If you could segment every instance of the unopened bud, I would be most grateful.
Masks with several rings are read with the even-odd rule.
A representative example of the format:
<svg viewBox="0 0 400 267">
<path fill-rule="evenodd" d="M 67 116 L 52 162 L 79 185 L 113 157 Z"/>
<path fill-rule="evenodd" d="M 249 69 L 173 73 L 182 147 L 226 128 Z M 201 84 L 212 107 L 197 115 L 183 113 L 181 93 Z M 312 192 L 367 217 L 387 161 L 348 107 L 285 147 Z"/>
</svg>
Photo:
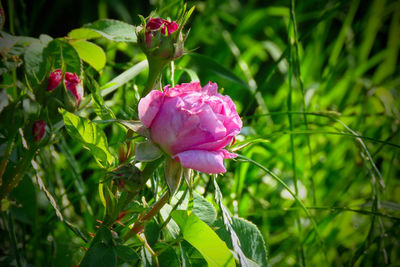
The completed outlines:
<svg viewBox="0 0 400 267">
<path fill-rule="evenodd" d="M 80 103 L 83 95 L 83 87 L 81 82 L 78 76 L 74 73 L 66 72 L 64 81 L 66 89 L 72 94 L 76 102 L 76 104 L 78 107 Z"/>
<path fill-rule="evenodd" d="M 70 111 L 74 111 L 78 108 L 83 97 L 84 91 L 83 87 L 82 82 L 76 73 L 66 72 L 64 74 L 64 80 L 63 77 L 63 73 L 61 69 L 57 69 L 49 74 L 47 91 L 50 92 L 54 91 L 60 84 L 63 80 L 64 90 L 63 91 L 59 91 L 52 95 L 62 102 L 64 102 L 64 108 Z"/>
<path fill-rule="evenodd" d="M 174 21 L 170 22 L 166 20 L 159 18 L 151 18 L 147 23 L 146 25 L 145 36 L 146 45 L 150 47 L 151 47 L 152 43 L 153 36 L 157 35 L 160 31 L 163 36 L 167 36 L 171 34 L 176 31 L 179 27 L 179 25 Z"/>
<path fill-rule="evenodd" d="M 179 57 L 182 53 L 182 49 L 184 40 L 182 30 L 183 29 L 179 30 L 179 25 L 174 21 L 170 21 L 159 18 L 152 18 L 147 21 L 147 23 L 141 27 L 138 27 L 138 44 L 146 54 L 149 60 L 164 60 L 166 61 L 175 59 Z"/>
<path fill-rule="evenodd" d="M 52 91 L 56 88 L 58 87 L 62 80 L 62 75 L 63 77 L 62 71 L 61 69 L 57 69 L 50 73 L 48 81 L 48 84 L 47 91 Z"/>
</svg>

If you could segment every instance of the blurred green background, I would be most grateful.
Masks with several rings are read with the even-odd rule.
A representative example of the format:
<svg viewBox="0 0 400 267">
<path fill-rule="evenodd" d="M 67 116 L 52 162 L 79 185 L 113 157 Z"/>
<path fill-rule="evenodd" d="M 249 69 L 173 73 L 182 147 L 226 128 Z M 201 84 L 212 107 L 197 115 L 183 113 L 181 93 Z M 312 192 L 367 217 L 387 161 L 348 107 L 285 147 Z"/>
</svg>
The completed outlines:
<svg viewBox="0 0 400 267">
<path fill-rule="evenodd" d="M 400 46 L 400 1 L 371 0 L 335 1 L 268 1 L 209 0 L 186 2 L 196 8 L 186 28 L 192 29 L 184 46 L 193 53 L 185 56 L 175 62 L 175 73 L 183 73 L 178 82 L 189 82 L 194 72 L 203 84 L 213 80 L 234 100 L 245 126 L 237 140 L 252 139 L 259 140 L 239 153 L 252 159 L 275 173 L 295 191 L 315 220 L 315 226 L 285 189 L 257 166 L 237 160 L 227 161 L 229 172 L 218 178 L 226 205 L 234 215 L 246 218 L 258 226 L 266 241 L 270 266 L 398 266 L 400 262 L 400 202 L 399 111 L 400 73 L 398 53 Z M 148 16 L 153 9 L 159 17 L 175 19 L 183 1 L 121 1 L 117 0 L 83 1 L 30 1 L 2 1 L 6 16 L 5 31 L 19 35 L 38 36 L 45 33 L 55 38 L 66 36 L 70 30 L 101 18 L 113 18 L 135 25 L 140 23 L 138 15 Z M 42 192 L 27 175 L 12 196 L 17 203 L 10 209 L 21 256 L 31 266 L 71 266 L 78 263 L 83 254 L 82 241 L 59 220 Z M 96 215 L 99 219 L 102 209 L 98 194 L 98 181 L 102 174 L 89 154 L 68 138 L 56 145 L 56 149 L 40 156 L 41 163 L 48 166 L 43 174 L 48 189 L 56 199 L 65 217 L 85 232 L 94 231 Z M 100 39 L 96 42 L 106 50 L 107 66 L 97 78 L 102 85 L 146 57 L 135 44 L 115 43 Z M 145 72 L 105 99 L 119 119 L 131 118 L 137 105 L 137 90 L 142 90 L 147 76 Z M 11 247 L 6 226 L 2 228 L 0 262 L 9 263 Z M 209 178 L 201 175 L 196 181 L 196 190 L 212 201 L 213 197 L 208 191 Z M 107 127 L 109 143 L 116 148 L 123 138 L 117 128 Z M 169 68 L 165 73 L 163 84 L 172 83 L 171 73 Z M 8 16 L 12 5 L 13 17 Z"/>
</svg>

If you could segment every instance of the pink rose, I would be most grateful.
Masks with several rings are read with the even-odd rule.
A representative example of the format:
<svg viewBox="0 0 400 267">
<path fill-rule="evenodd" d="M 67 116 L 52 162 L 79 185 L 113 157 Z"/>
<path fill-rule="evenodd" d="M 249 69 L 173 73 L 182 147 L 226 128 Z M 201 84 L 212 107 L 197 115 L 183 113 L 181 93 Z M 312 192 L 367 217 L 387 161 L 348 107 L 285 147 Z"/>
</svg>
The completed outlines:
<svg viewBox="0 0 400 267">
<path fill-rule="evenodd" d="M 41 141 L 45 134 L 45 130 L 46 124 L 43 120 L 37 120 L 39 121 L 35 121 L 32 130 L 32 134 L 35 142 L 37 142 Z"/>
<path fill-rule="evenodd" d="M 61 69 L 57 69 L 50 73 L 48 81 L 48 84 L 47 91 L 52 91 L 56 88 L 58 87 L 58 86 L 61 82 L 63 74 Z"/>
<path fill-rule="evenodd" d="M 164 89 L 164 93 L 154 90 L 139 101 L 139 117 L 145 127 L 150 128 L 150 133 L 152 141 L 160 146 L 164 151 L 172 156 L 175 160 L 179 160 L 183 167 L 193 169 L 207 173 L 222 173 L 226 171 L 222 160 L 236 157 L 236 155 L 225 150 L 223 148 L 228 145 L 239 132 L 242 126 L 242 122 L 230 97 L 218 94 L 217 89 L 217 84 L 210 82 L 202 88 L 199 82 L 185 83 L 171 88 L 167 85 Z"/>
</svg>

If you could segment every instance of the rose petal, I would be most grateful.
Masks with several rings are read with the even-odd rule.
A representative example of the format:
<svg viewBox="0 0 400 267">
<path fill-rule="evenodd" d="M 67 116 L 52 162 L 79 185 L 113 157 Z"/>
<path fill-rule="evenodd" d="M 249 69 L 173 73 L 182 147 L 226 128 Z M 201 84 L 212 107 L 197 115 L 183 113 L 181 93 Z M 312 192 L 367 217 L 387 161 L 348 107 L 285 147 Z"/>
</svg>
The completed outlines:
<svg viewBox="0 0 400 267">
<path fill-rule="evenodd" d="M 170 22 L 169 21 L 166 25 L 167 31 L 168 31 L 168 35 L 171 34 L 176 31 L 179 27 L 179 25 L 174 21 Z"/>
<path fill-rule="evenodd" d="M 207 150 L 219 150 L 223 148 L 228 145 L 232 141 L 233 137 L 231 136 L 226 136 L 225 138 L 209 142 L 205 142 L 194 146 L 192 149 Z"/>
<path fill-rule="evenodd" d="M 203 131 L 199 130 L 200 119 L 196 116 L 192 116 L 186 112 L 181 111 L 181 109 L 184 104 L 183 100 L 179 97 L 171 98 L 166 97 L 164 100 L 161 108 L 157 115 L 154 119 L 151 126 L 151 137 L 154 142 L 159 144 L 164 150 L 172 155 L 186 150 L 200 141 L 207 139 L 207 133 Z"/>
<path fill-rule="evenodd" d="M 167 22 L 166 20 L 159 18 L 151 18 L 147 23 L 146 27 L 150 29 L 151 30 L 156 30 L 160 29 L 161 26 Z"/>
<path fill-rule="evenodd" d="M 159 92 L 161 91 L 153 90 L 145 97 L 140 100 L 138 105 L 139 117 L 139 118 L 147 129 L 151 126 L 153 120 L 159 111 L 160 108 L 162 104 L 163 98 L 163 93 Z"/>
<path fill-rule="evenodd" d="M 221 150 L 223 154 L 225 159 L 229 159 L 236 158 L 238 155 L 234 153 L 232 153 L 226 150 Z"/>
<path fill-rule="evenodd" d="M 168 97 L 172 97 L 186 95 L 195 92 L 201 92 L 202 89 L 201 86 L 200 82 L 192 82 L 190 83 L 183 83 L 171 88 L 172 87 L 166 86 L 164 87 L 164 91 Z"/>
<path fill-rule="evenodd" d="M 223 161 L 225 157 L 231 158 L 233 154 L 223 150 L 217 151 L 193 150 L 189 150 L 177 154 L 172 157 L 175 158 L 179 158 L 180 161 L 183 167 L 197 170 L 201 172 L 208 173 L 212 173 L 214 174 L 227 172 L 224 166 Z"/>
<path fill-rule="evenodd" d="M 218 92 L 218 85 L 215 83 L 210 82 L 202 88 L 203 91 L 210 95 L 216 95 Z"/>
</svg>

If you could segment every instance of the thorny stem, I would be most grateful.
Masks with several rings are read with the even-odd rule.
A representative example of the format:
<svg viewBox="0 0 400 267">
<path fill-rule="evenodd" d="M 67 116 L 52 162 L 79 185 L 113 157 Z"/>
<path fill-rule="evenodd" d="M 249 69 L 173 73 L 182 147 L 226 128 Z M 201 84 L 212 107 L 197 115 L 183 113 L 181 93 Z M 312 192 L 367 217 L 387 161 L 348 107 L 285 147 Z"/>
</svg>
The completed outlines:
<svg viewBox="0 0 400 267">
<path fill-rule="evenodd" d="M 134 224 L 130 231 L 125 235 L 124 240 L 126 241 L 131 237 L 136 234 L 141 234 L 144 230 L 144 223 L 148 221 L 154 217 L 161 209 L 167 202 L 169 198 L 169 191 L 166 191 L 162 197 L 156 202 L 146 214 L 140 215 L 136 222 Z"/>
</svg>

